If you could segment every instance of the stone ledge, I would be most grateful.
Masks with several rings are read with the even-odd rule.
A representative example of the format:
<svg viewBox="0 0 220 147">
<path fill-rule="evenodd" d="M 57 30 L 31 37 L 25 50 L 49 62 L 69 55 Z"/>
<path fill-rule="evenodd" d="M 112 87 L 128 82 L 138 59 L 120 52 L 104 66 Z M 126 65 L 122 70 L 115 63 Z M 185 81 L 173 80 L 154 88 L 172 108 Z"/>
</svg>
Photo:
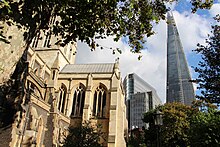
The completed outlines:
<svg viewBox="0 0 220 147">
<path fill-rule="evenodd" d="M 108 143 L 115 143 L 115 135 L 109 135 L 108 139 Z"/>
<path fill-rule="evenodd" d="M 115 105 L 111 105 L 110 108 L 110 110 L 116 110 L 117 106 Z"/>
</svg>

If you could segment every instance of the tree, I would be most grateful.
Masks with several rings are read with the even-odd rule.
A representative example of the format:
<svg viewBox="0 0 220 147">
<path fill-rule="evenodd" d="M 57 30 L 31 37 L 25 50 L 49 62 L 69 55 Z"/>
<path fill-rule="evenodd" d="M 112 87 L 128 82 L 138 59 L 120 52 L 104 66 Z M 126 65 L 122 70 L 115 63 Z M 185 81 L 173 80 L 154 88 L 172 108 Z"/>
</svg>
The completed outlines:
<svg viewBox="0 0 220 147">
<path fill-rule="evenodd" d="M 25 27 L 26 31 L 24 35 L 26 41 L 30 42 L 33 37 L 40 29 L 48 29 L 48 27 L 54 27 L 51 30 L 54 34 L 62 36 L 63 42 L 58 42 L 64 45 L 71 41 L 81 40 L 86 42 L 93 50 L 98 45 L 94 42 L 96 38 L 104 38 L 111 35 L 115 36 L 114 40 L 117 41 L 122 37 L 128 37 L 128 43 L 132 48 L 132 52 L 139 52 L 142 47 L 142 43 L 144 43 L 144 36 L 150 36 L 154 33 L 152 29 L 152 21 L 158 22 L 161 19 L 165 19 L 165 14 L 167 10 L 164 3 L 171 0 L 165 0 L 147 1 L 143 0 L 139 1 L 129 0 L 128 1 L 122 0 L 113 0 L 109 1 L 107 0 L 102 1 L 90 0 L 67 0 L 63 1 L 53 0 L 23 0 L 17 1 L 9 0 L 1 5 L 4 5 L 0 8 L 2 13 L 1 20 L 5 20 L 12 24 L 14 21 L 18 27 Z M 59 17 L 53 26 L 51 23 L 51 17 L 55 16 Z M 9 10 L 5 8 L 10 8 L 10 12 Z"/>
<path fill-rule="evenodd" d="M 102 131 L 101 130 L 101 126 L 99 125 L 91 125 L 93 124 L 89 121 L 86 121 L 81 125 L 77 127 L 72 126 L 72 127 L 69 128 L 69 133 L 65 140 L 63 147 L 102 147 L 102 145 L 100 142 L 102 138 L 102 140 L 104 139 L 104 135 Z"/>
<path fill-rule="evenodd" d="M 193 116 L 190 122 L 190 140 L 191 144 L 189 144 L 193 147 L 205 147 L 209 146 L 216 147 L 220 146 L 220 133 L 219 135 L 220 129 L 220 111 L 219 111 L 212 109 L 208 109 L 208 111 L 202 112 L 201 111 L 196 115 Z"/>
<path fill-rule="evenodd" d="M 197 88 L 201 90 L 201 94 L 196 97 L 207 102 L 220 104 L 220 54 L 220 28 L 219 24 L 215 24 L 217 25 L 212 26 L 212 35 L 209 35 L 205 45 L 197 44 L 198 48 L 196 49 L 195 50 L 197 54 L 201 54 L 202 60 L 199 62 L 198 67 L 194 67 L 195 71 L 199 74 L 197 80 L 199 83 L 199 87 Z M 215 17 L 215 19 L 218 23 L 220 20 L 220 15 L 219 15 Z"/>
<path fill-rule="evenodd" d="M 190 146 L 194 147 L 201 146 L 201 147 L 210 146 L 216 147 L 220 145 L 220 137 L 219 133 L 220 129 L 220 112 L 215 105 L 200 100 L 193 102 L 193 106 L 187 106 L 183 104 L 179 103 L 168 103 L 158 107 L 151 111 L 145 113 L 143 121 L 149 124 L 149 128 L 145 132 L 145 140 L 146 144 L 152 147 L 156 146 L 157 136 L 156 135 L 157 126 L 155 126 L 154 121 L 155 111 L 160 110 L 163 114 L 163 125 L 159 127 L 161 129 L 160 133 L 160 137 L 161 141 L 163 147 L 185 147 Z"/>
<path fill-rule="evenodd" d="M 193 7 L 192 8 L 192 12 L 194 13 L 199 9 L 210 9 L 214 1 L 212 0 L 191 0 L 191 3 Z"/>
<path fill-rule="evenodd" d="M 91 48 L 93 50 L 101 45 L 96 43 L 95 39 L 102 39 L 108 36 L 114 36 L 114 41 L 118 41 L 121 38 L 126 37 L 133 53 L 140 53 L 146 38 L 154 34 L 153 30 L 152 30 L 154 22 L 158 23 L 161 20 L 165 19 L 165 15 L 167 11 L 165 4 L 167 2 L 172 2 L 176 0 L 95 0 L 0 0 L 0 43 L 10 43 L 10 38 L 12 38 L 16 35 L 6 35 L 7 27 L 16 26 L 23 34 L 23 39 L 26 44 L 19 52 L 23 52 L 23 56 L 19 54 L 18 60 L 15 60 L 17 65 L 15 69 L 7 65 L 0 65 L 0 72 L 5 72 L 4 68 L 13 69 L 8 75 L 12 75 L 11 79 L 5 79 L 10 83 L 5 85 L 0 85 L 0 89 L 4 88 L 4 92 L 0 90 L 2 101 L 6 101 L 10 103 L 9 106 L 13 107 L 15 102 L 17 102 L 18 108 L 21 109 L 20 105 L 25 94 L 24 85 L 26 78 L 28 65 L 27 64 L 27 50 L 34 36 L 41 30 L 50 30 L 50 33 L 61 36 L 61 38 L 56 44 L 64 45 L 70 42 L 79 40 L 87 43 Z M 202 4 L 212 3 L 212 1 L 204 1 L 191 0 L 191 1 L 195 8 L 208 8 L 209 5 L 204 5 Z M 10 91 L 14 92 L 11 97 L 8 97 Z M 55 16 L 57 18 L 55 22 L 52 21 Z M 11 112 L 15 113 L 18 109 L 11 111 Z M 12 87 L 16 87 L 18 89 L 12 89 Z M 1 101 L 0 105 L 4 105 Z M 114 51 L 119 49 L 112 49 Z"/>
<path fill-rule="evenodd" d="M 127 144 L 128 147 L 146 147 L 144 140 L 144 134 L 145 128 L 143 127 L 141 128 L 135 128 L 131 130 L 130 131 Z"/>
<path fill-rule="evenodd" d="M 188 133 L 190 128 L 190 120 L 193 114 L 197 113 L 198 109 L 190 107 L 180 103 L 168 103 L 163 105 L 162 105 L 151 111 L 146 113 L 143 120 L 145 123 L 149 123 L 149 127 L 145 132 L 145 136 L 146 144 L 152 146 L 156 146 L 157 136 L 157 126 L 155 126 L 154 121 L 155 111 L 160 110 L 163 114 L 163 124 L 160 128 L 160 137 L 162 145 L 162 146 L 166 147 L 170 147 L 175 146 L 175 147 L 180 146 L 182 147 L 187 146 L 191 143 L 189 141 L 189 137 Z"/>
<path fill-rule="evenodd" d="M 29 43 L 40 29 L 48 29 L 48 27 L 53 27 L 52 32 L 57 35 L 61 35 L 64 40 L 60 43 L 65 44 L 71 41 L 81 40 L 86 42 L 93 50 L 98 46 L 95 41 L 96 38 L 104 38 L 107 36 L 114 36 L 114 40 L 117 41 L 122 37 L 127 37 L 132 52 L 139 53 L 143 46 L 142 44 L 146 41 L 146 38 L 154 34 L 152 22 L 158 23 L 161 19 L 165 19 L 165 15 L 167 11 L 165 3 L 176 1 L 174 0 L 138 0 L 140 1 L 132 0 L 105 0 L 101 1 L 93 0 L 65 0 L 61 1 L 57 0 L 21 0 L 17 1 L 11 0 L 4 0 L 0 2 L 0 12 L 1 10 L 0 19 L 1 21 L 5 21 L 10 25 L 14 24 L 21 28 L 25 28 L 26 30 L 23 38 Z M 210 8 L 213 1 L 207 1 L 204 2 L 196 0 L 190 0 L 193 6 L 193 13 L 199 8 Z M 55 16 L 59 17 L 54 26 L 50 18 Z"/>
</svg>

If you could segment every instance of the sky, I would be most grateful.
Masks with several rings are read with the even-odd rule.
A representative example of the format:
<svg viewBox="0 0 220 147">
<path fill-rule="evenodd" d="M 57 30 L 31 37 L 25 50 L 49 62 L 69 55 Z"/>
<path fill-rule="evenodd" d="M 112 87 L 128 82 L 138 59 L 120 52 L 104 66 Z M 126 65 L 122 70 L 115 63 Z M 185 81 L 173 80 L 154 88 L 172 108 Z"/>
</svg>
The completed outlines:
<svg viewBox="0 0 220 147">
<path fill-rule="evenodd" d="M 117 42 L 113 41 L 112 37 L 108 37 L 107 39 L 98 41 L 99 44 L 105 47 L 103 50 L 99 49 L 92 51 L 90 49 L 85 43 L 79 42 L 77 44 L 76 64 L 91 63 L 114 63 L 119 56 L 120 69 L 122 78 L 122 81 L 126 75 L 130 73 L 135 73 L 148 83 L 155 88 L 159 96 L 163 103 L 165 103 L 166 95 L 166 52 L 167 44 L 166 46 L 167 36 L 167 26 L 165 21 L 161 21 L 160 23 L 154 26 L 154 31 L 157 33 L 151 37 L 147 39 L 146 45 L 146 49 L 142 50 L 142 59 L 138 61 L 138 55 L 131 53 L 129 47 L 122 39 Z M 220 0 L 216 0 L 214 4 L 210 10 L 201 10 L 194 14 L 191 13 L 191 6 L 188 0 L 179 0 L 178 3 L 173 4 L 169 6 L 172 10 L 174 17 L 180 36 L 183 48 L 184 48 L 192 78 L 192 79 L 196 78 L 197 74 L 193 70 L 192 66 L 197 66 L 197 65 L 201 57 L 191 50 L 196 49 L 197 42 L 198 43 L 204 44 L 205 40 L 210 33 L 211 29 L 211 26 L 214 22 L 212 18 L 217 14 L 220 14 Z M 119 48 L 122 50 L 122 54 L 117 53 L 112 55 L 112 50 L 108 49 L 111 47 Z M 196 93 L 200 93 L 196 89 L 197 85 L 194 86 Z"/>
</svg>

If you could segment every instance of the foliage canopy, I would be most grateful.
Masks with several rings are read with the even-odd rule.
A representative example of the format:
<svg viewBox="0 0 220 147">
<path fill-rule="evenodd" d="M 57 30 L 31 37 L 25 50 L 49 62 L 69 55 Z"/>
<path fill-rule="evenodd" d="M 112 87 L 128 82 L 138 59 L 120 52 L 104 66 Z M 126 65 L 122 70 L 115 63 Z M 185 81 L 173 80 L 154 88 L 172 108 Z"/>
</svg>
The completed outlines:
<svg viewBox="0 0 220 147">
<path fill-rule="evenodd" d="M 191 147 L 198 146 L 220 146 L 219 137 L 220 137 L 219 133 L 220 125 L 219 126 L 220 119 L 220 115 L 219 111 L 215 109 L 214 105 L 207 104 L 203 104 L 203 101 L 194 102 L 193 106 L 187 106 L 183 104 L 179 103 L 168 103 L 158 107 L 152 111 L 145 113 L 143 121 L 149 123 L 149 127 L 145 131 L 145 140 L 146 144 L 153 147 L 156 146 L 157 138 L 157 131 L 159 131 L 161 142 L 161 146 L 166 147 L 180 147 L 193 146 Z M 154 118 L 156 110 L 160 110 L 163 114 L 163 125 L 158 128 L 154 123 Z M 203 111 L 200 111 L 199 108 L 205 105 L 207 110 Z"/>
<path fill-rule="evenodd" d="M 220 104 L 220 54 L 220 28 L 219 24 L 215 24 L 217 25 L 212 26 L 212 35 L 209 35 L 207 40 L 206 38 L 206 45 L 197 44 L 198 48 L 194 51 L 202 56 L 202 60 L 199 62 L 198 67 L 194 68 L 197 73 L 199 74 L 197 80 L 199 82 L 199 86 L 198 89 L 201 89 L 201 93 L 202 95 L 197 96 L 199 99 L 204 100 L 207 102 Z M 220 22 L 220 15 L 219 15 L 215 17 L 215 18 L 218 23 Z"/>
<path fill-rule="evenodd" d="M 65 138 L 64 147 L 102 147 L 102 144 L 100 144 L 100 140 L 103 139 L 104 135 L 104 133 L 100 130 L 102 129 L 100 125 L 91 125 L 93 124 L 89 121 L 86 121 L 81 125 L 77 127 L 70 127 L 69 129 L 69 133 L 67 137 Z"/>
<path fill-rule="evenodd" d="M 143 121 L 150 124 L 149 128 L 146 131 L 146 141 L 148 145 L 149 143 L 153 146 L 157 145 L 156 144 L 157 139 L 156 135 L 157 126 L 155 126 L 154 121 L 154 115 L 156 111 L 156 110 L 160 110 L 163 114 L 163 124 L 160 129 L 161 138 L 162 142 L 162 146 L 166 147 L 170 147 L 176 145 L 182 146 L 186 146 L 189 145 L 189 140 L 187 135 L 190 127 L 190 123 L 189 122 L 190 118 L 193 113 L 196 113 L 196 109 L 194 109 L 189 106 L 179 103 L 168 103 L 158 107 L 155 110 L 145 113 Z"/>
<path fill-rule="evenodd" d="M 108 36 L 114 36 L 114 41 L 118 41 L 121 37 L 127 37 L 128 43 L 131 47 L 131 51 L 135 53 L 139 53 L 143 47 L 143 44 L 146 40 L 146 38 L 154 34 L 153 27 L 154 22 L 158 23 L 161 19 L 165 19 L 165 15 L 167 11 L 165 4 L 168 2 L 172 2 L 176 0 L 103 0 L 101 1 L 93 0 L 32 0 L 2 0 L 0 3 L 0 21 L 5 21 L 10 25 L 14 24 L 21 28 L 27 29 L 24 36 L 28 44 L 40 29 L 48 29 L 48 27 L 52 27 L 51 32 L 57 35 L 61 35 L 63 39 L 61 43 L 62 45 L 72 41 L 80 40 L 85 42 L 93 49 L 99 46 L 94 39 L 102 39 Z M 213 1 L 205 1 L 191 0 L 193 7 L 192 9 L 194 13 L 199 8 L 210 8 Z M 51 22 L 51 18 L 57 16 L 57 22 Z M 6 40 L 1 32 L 1 40 Z"/>
<path fill-rule="evenodd" d="M 212 109 L 208 109 L 210 110 L 204 112 L 200 112 L 196 115 L 193 116 L 190 122 L 190 133 L 189 133 L 191 145 L 193 147 L 198 147 L 196 146 L 203 147 L 211 146 L 214 147 L 218 147 L 220 144 L 220 133 L 219 135 L 220 129 L 220 112 Z"/>
</svg>

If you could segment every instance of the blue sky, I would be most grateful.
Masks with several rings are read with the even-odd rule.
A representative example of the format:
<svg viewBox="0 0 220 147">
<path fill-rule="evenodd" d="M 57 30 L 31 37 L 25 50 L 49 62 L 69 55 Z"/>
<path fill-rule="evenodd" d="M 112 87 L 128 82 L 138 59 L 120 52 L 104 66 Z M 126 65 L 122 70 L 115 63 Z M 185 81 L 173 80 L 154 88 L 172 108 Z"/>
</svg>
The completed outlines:
<svg viewBox="0 0 220 147">
<path fill-rule="evenodd" d="M 126 74 L 133 73 L 133 72 L 137 74 L 156 89 L 157 92 L 162 101 L 165 102 L 166 75 L 166 42 L 167 36 L 166 31 L 166 24 L 164 20 L 154 27 L 156 34 L 153 36 L 147 39 L 147 44 L 146 42 L 147 49 L 142 51 L 142 60 L 138 61 L 138 55 L 130 53 L 130 50 L 128 46 L 125 42 L 121 40 L 116 43 L 112 40 L 112 37 L 106 38 L 108 39 L 97 41 L 102 45 L 108 47 L 118 47 L 123 51 L 122 54 L 112 54 L 112 51 L 107 48 L 103 50 L 98 50 L 91 52 L 88 46 L 84 43 L 78 42 L 78 48 L 76 60 L 76 63 L 113 63 L 118 56 L 120 64 L 120 69 L 123 79 Z M 210 32 L 212 23 L 214 23 L 212 17 L 218 13 L 220 14 L 220 0 L 216 1 L 211 10 L 206 10 L 200 11 L 195 14 L 191 14 L 191 5 L 188 0 L 179 0 L 177 4 L 172 5 L 173 13 L 177 26 L 180 36 L 181 40 L 188 62 L 192 77 L 194 78 L 197 76 L 191 66 L 196 66 L 200 58 L 200 57 L 191 51 L 196 48 L 196 44 L 200 43 L 204 44 L 205 40 Z"/>
</svg>

